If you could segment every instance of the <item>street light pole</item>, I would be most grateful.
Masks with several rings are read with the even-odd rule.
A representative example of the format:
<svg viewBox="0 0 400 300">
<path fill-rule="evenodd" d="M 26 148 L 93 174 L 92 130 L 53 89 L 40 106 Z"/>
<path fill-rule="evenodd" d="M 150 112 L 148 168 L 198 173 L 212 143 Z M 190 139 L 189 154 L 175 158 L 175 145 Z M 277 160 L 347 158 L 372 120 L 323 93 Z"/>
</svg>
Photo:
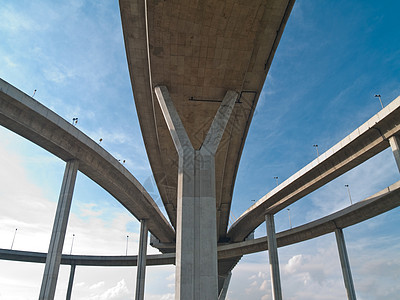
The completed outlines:
<svg viewBox="0 0 400 300">
<path fill-rule="evenodd" d="M 352 206 L 352 200 L 350 192 L 349 185 L 347 184 L 344 186 L 347 188 L 350 201 L 350 202 Z"/>
<path fill-rule="evenodd" d="M 378 98 L 379 98 L 379 99 L 382 109 L 384 108 L 381 98 L 381 96 L 382 95 L 378 94 L 373 95 Z"/>
<path fill-rule="evenodd" d="M 278 182 L 278 176 L 274 176 L 275 182 L 276 180 L 276 185 L 278 186 L 279 185 Z"/>
<path fill-rule="evenodd" d="M 129 235 L 127 235 L 126 238 L 126 255 L 127 257 L 128 247 L 128 243 Z"/>
<path fill-rule="evenodd" d="M 12 250 L 16 235 L 17 231 L 17 229 L 16 227 L 14 234 L 14 235 L 11 246 L 10 250 Z"/>
<path fill-rule="evenodd" d="M 75 234 L 73 234 L 72 237 L 72 241 L 70 251 L 70 256 L 72 254 L 72 250 L 74 241 Z"/>
<path fill-rule="evenodd" d="M 292 226 L 290 213 L 290 209 L 288 207 L 287 212 L 288 210 L 288 215 L 289 219 L 290 229 L 292 229 Z"/>
<path fill-rule="evenodd" d="M 316 148 L 317 156 L 318 157 L 319 157 L 318 144 L 315 144 L 312 146 Z"/>
</svg>

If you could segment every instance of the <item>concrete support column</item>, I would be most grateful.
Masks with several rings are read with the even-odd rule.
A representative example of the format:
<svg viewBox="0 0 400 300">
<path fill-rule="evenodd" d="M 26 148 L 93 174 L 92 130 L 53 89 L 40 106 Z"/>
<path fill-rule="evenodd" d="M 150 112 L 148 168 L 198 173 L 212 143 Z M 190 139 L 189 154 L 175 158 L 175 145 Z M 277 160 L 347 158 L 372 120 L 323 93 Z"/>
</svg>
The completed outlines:
<svg viewBox="0 0 400 300">
<path fill-rule="evenodd" d="M 389 138 L 389 142 L 395 159 L 399 171 L 400 173 L 400 140 L 398 136 L 392 136 Z"/>
<path fill-rule="evenodd" d="M 139 247 L 137 263 L 137 272 L 136 287 L 136 291 L 135 300 L 143 300 L 144 298 L 145 281 L 146 263 L 147 248 L 148 232 L 147 219 L 143 219 L 139 222 L 141 223 L 140 230 Z"/>
<path fill-rule="evenodd" d="M 70 300 L 71 299 L 72 291 L 73 284 L 75 271 L 76 265 L 72 264 L 74 265 L 71 265 L 69 281 L 68 286 L 66 297 L 66 300 Z"/>
<path fill-rule="evenodd" d="M 64 175 L 59 198 L 54 223 L 49 248 L 46 259 L 45 267 L 39 298 L 41 300 L 45 300 L 54 299 L 55 292 L 62 252 L 68 220 L 76 178 L 78 167 L 78 160 L 72 160 L 67 162 Z"/>
<path fill-rule="evenodd" d="M 221 291 L 219 295 L 218 300 L 225 300 L 227 295 L 227 293 L 229 286 L 230 281 L 232 274 L 230 271 L 227 276 L 224 280 L 224 283 Z"/>
<path fill-rule="evenodd" d="M 356 300 L 356 296 L 353 282 L 352 278 L 350 265 L 347 253 L 344 237 L 342 229 L 336 228 L 335 230 L 335 234 L 337 242 L 338 250 L 341 264 L 342 272 L 347 293 L 348 299 L 351 300 Z"/>
<path fill-rule="evenodd" d="M 225 96 L 200 149 L 194 149 L 167 90 L 165 86 L 155 87 L 156 95 L 179 157 L 178 176 L 176 240 L 176 281 L 175 300 L 214 300 L 218 298 L 217 244 L 216 204 L 215 185 L 215 166 L 214 157 L 237 98 L 238 94 L 233 91 L 228 91 Z"/>
<path fill-rule="evenodd" d="M 270 269 L 271 278 L 272 294 L 272 300 L 282 300 L 281 284 L 280 280 L 279 261 L 278 259 L 277 244 L 275 233 L 274 214 L 266 214 L 265 218 L 266 220 L 267 237 L 268 249 Z"/>
</svg>

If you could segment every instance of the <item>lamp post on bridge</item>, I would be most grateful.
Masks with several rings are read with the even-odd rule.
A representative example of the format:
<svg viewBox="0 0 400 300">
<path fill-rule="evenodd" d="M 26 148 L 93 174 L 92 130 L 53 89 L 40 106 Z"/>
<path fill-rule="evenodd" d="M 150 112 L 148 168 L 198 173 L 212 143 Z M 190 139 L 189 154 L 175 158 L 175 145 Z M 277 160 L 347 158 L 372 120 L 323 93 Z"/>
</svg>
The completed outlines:
<svg viewBox="0 0 400 300">
<path fill-rule="evenodd" d="M 14 235 L 11 246 L 10 250 L 12 250 L 14 243 L 17 231 L 17 229 L 16 227 L 14 234 Z"/>
<path fill-rule="evenodd" d="M 314 144 L 313 147 L 317 148 L 316 149 L 317 155 L 317 159 L 319 157 L 318 144 Z"/>
<path fill-rule="evenodd" d="M 348 192 L 349 198 L 351 204 L 352 206 L 352 200 L 350 192 L 349 185 L 347 184 L 344 186 L 346 187 Z"/>
<path fill-rule="evenodd" d="M 384 108 L 381 98 L 381 95 L 379 94 L 375 94 L 374 97 L 377 97 L 379 99 L 382 109 Z"/>
<path fill-rule="evenodd" d="M 288 208 L 287 208 L 289 220 L 290 229 L 292 229 L 291 217 L 290 213 L 290 209 Z"/>
</svg>

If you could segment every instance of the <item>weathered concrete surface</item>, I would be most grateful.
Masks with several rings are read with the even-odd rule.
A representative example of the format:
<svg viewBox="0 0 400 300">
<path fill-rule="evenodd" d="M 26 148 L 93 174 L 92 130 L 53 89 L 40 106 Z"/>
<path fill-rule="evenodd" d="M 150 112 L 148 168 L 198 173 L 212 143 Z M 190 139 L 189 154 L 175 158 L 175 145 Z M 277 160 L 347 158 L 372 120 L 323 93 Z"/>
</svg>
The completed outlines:
<svg viewBox="0 0 400 300">
<path fill-rule="evenodd" d="M 231 241 L 236 242 L 243 241 L 245 237 L 249 234 L 263 222 L 264 218 L 265 212 L 274 213 L 279 211 L 353 168 L 387 148 L 389 144 L 388 140 L 391 136 L 399 134 L 400 130 L 400 124 L 397 123 L 400 118 L 400 97 L 397 98 L 345 138 L 302 169 L 289 178 L 263 197 L 239 217 L 229 230 L 228 235 Z"/>
<path fill-rule="evenodd" d="M 67 162 L 62 183 L 52 231 L 49 248 L 47 255 L 43 277 L 40 292 L 39 299 L 54 299 L 62 253 L 69 216 L 70 210 L 79 162 L 76 160 L 71 160 Z"/>
<path fill-rule="evenodd" d="M 131 173 L 119 162 L 99 145 L 74 126 L 35 100 L 6 82 L 0 79 L 0 125 L 1 125 L 24 137 L 65 161 L 79 159 L 79 170 L 98 184 L 113 196 L 131 213 L 139 220 L 148 219 L 148 227 L 150 232 L 160 240 L 167 242 L 173 242 L 175 238 L 175 232 L 149 194 Z"/>
<path fill-rule="evenodd" d="M 194 1 L 120 0 L 120 9 L 128 63 L 136 106 L 147 152 L 156 182 L 170 220 L 176 227 L 178 157 L 160 109 L 156 103 L 153 87 L 160 85 L 167 86 L 193 147 L 199 149 L 207 133 L 219 105 L 227 90 L 232 90 L 240 93 L 240 103 L 236 104 L 233 114 L 215 157 L 216 207 L 218 215 L 217 224 L 219 240 L 224 240 L 226 236 L 234 184 L 240 157 L 257 101 L 282 33 L 294 3 L 292 0 L 219 1 L 215 0 Z"/>
<path fill-rule="evenodd" d="M 225 96 L 215 116 L 208 132 L 200 148 L 194 148 L 189 138 L 179 115 L 174 106 L 166 86 L 155 87 L 157 98 L 179 157 L 177 205 L 176 242 L 176 264 L 175 287 L 175 299 L 199 299 L 217 299 L 218 294 L 217 241 L 215 174 L 215 154 L 230 117 L 238 95 L 235 91 L 227 91 Z"/>
</svg>

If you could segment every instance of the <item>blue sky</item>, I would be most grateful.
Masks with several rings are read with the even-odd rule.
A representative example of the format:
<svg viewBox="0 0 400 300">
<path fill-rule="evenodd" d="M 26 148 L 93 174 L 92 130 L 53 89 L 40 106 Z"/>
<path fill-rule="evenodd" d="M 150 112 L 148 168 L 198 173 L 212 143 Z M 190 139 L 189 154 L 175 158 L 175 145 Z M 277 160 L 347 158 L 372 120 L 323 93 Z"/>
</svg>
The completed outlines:
<svg viewBox="0 0 400 300">
<path fill-rule="evenodd" d="M 400 74 L 399 3 L 394 1 L 307 1 L 297 0 L 273 62 L 260 98 L 243 153 L 233 197 L 232 213 L 236 217 L 275 186 L 275 175 L 281 183 L 316 157 L 315 143 L 321 153 L 327 150 L 380 110 L 380 103 L 373 95 L 379 92 L 385 105 L 400 95 Z M 17 1 L 3 2 L 0 9 L 0 77 L 30 95 L 37 89 L 34 98 L 68 120 L 78 116 L 78 127 L 95 141 L 102 139 L 101 145 L 118 159 L 126 160 L 125 165 L 161 205 L 151 174 L 136 114 L 127 66 L 117 1 Z M 65 163 L 50 154 L 4 128 L 0 128 L 0 156 L 2 167 L 0 171 L 0 248 L 10 248 L 15 229 L 18 229 L 13 249 L 46 252 L 48 247 L 54 214 Z M 136 255 L 139 224 L 117 201 L 83 175 L 79 173 L 63 253 L 69 253 L 73 234 L 75 234 L 73 254 L 126 254 L 126 235 L 129 235 L 128 254 Z M 399 208 L 380 216 L 344 230 L 358 299 L 394 299 L 399 293 L 400 261 Z M 284 299 L 345 299 L 345 293 L 334 235 L 330 234 L 313 240 L 279 249 Z M 349 185 L 353 201 L 359 201 L 400 179 L 389 148 L 365 163 L 290 206 L 293 227 L 298 226 L 350 205 L 345 184 Z M 77 267 L 73 299 L 133 299 L 136 268 L 101 268 Z M 228 299 L 271 299 L 267 252 L 244 257 L 233 272 Z M 37 299 L 44 265 L 0 261 L 0 299 Z M 146 299 L 173 299 L 174 287 L 173 266 L 147 268 Z M 70 269 L 61 267 L 56 299 L 64 299 Z M 276 214 L 277 232 L 289 228 L 287 210 Z M 256 230 L 256 236 L 265 235 L 264 225 Z"/>
</svg>

